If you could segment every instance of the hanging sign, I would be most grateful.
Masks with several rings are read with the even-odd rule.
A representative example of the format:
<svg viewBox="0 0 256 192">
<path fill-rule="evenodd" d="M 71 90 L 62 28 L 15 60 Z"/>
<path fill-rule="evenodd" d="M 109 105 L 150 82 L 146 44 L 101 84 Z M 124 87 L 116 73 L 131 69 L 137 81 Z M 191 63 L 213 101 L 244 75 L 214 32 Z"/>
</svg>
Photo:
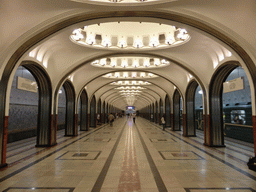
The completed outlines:
<svg viewBox="0 0 256 192">
<path fill-rule="evenodd" d="M 243 77 L 239 77 L 239 78 L 234 79 L 227 82 L 224 82 L 223 85 L 223 93 L 225 93 L 235 91 L 244 89 L 244 79 Z"/>
<path fill-rule="evenodd" d="M 24 78 L 20 77 L 17 77 L 17 89 L 19 89 L 23 90 L 37 93 L 37 84 L 36 82 L 29 79 Z"/>
</svg>

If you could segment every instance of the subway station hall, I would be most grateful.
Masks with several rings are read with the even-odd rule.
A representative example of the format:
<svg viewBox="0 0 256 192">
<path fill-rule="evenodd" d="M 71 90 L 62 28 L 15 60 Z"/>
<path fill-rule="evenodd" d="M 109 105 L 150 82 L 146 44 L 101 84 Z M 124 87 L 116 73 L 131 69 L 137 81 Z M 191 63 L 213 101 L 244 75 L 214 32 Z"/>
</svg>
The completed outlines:
<svg viewBox="0 0 256 192">
<path fill-rule="evenodd" d="M 256 192 L 256 34 L 256 0 L 250 0 L 10 0 L 1 0 L 0 7 L 0 176 L 0 191 L 7 192 L 247 192 Z"/>
</svg>

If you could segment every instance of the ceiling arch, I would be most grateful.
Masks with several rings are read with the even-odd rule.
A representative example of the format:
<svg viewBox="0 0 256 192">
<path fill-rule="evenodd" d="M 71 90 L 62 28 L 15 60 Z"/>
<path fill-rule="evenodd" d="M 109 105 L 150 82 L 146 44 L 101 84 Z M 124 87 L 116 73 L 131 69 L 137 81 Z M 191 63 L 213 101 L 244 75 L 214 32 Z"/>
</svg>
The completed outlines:
<svg viewBox="0 0 256 192">
<path fill-rule="evenodd" d="M 172 11 L 125 11 L 121 11 L 117 11 L 96 13 L 91 12 L 89 13 L 78 12 L 72 15 L 67 14 L 67 16 L 58 20 L 57 18 L 52 18 L 52 22 L 49 24 L 44 23 L 30 38 L 24 39 L 22 46 L 17 49 L 8 62 L 6 67 L 3 73 L 3 77 L 0 85 L 4 85 L 5 82 L 18 60 L 28 51 L 39 44 L 48 41 L 50 37 L 54 37 L 57 33 L 61 33 L 72 26 L 79 26 L 81 23 L 86 22 L 93 23 L 94 18 L 99 21 L 103 21 L 118 20 L 118 18 L 123 18 L 127 20 L 136 19 L 159 21 L 180 23 L 181 27 L 184 24 L 202 31 L 205 33 L 210 35 L 228 46 L 238 54 L 246 64 L 253 77 L 255 83 L 255 67 L 250 56 L 239 44 L 234 41 L 235 37 L 226 35 L 226 32 L 215 26 L 216 23 L 211 23 L 207 20 L 203 21 L 195 17 L 190 17 L 184 14 Z M 198 82 L 205 93 L 205 85 L 208 85 L 205 81 L 195 69 L 181 57 L 174 57 L 173 53 L 168 53 L 172 51 L 177 53 L 181 47 L 173 50 L 166 50 L 161 52 L 157 50 L 153 53 L 149 53 L 139 52 L 143 55 L 156 55 L 160 57 L 163 57 L 169 60 L 174 64 L 180 67 L 193 76 Z M 63 73 L 56 83 L 57 84 L 57 88 L 55 92 L 55 98 L 57 95 L 57 91 L 65 80 L 71 75 L 75 75 L 83 66 L 88 64 L 88 62 L 94 59 L 110 55 L 117 55 L 128 54 L 133 55 L 138 52 L 113 52 L 109 51 L 101 54 L 96 53 L 82 62 L 77 62 L 77 65 L 73 65 L 65 71 Z M 178 89 L 180 89 L 180 84 L 175 82 L 175 77 L 168 76 L 156 70 L 155 73 L 160 74 L 163 79 L 165 79 L 171 83 Z M 209 48 L 209 53 L 206 59 L 200 61 L 206 61 L 213 57 L 218 57 L 218 55 L 214 55 L 214 51 Z M 101 76 L 95 73 L 95 76 L 85 83 L 85 87 Z M 58 53 L 63 49 L 57 43 L 56 49 L 54 48 Z M 6 86 L 1 86 L 1 91 L 6 92 Z M 193 56 L 193 51 L 186 55 L 188 58 Z M 78 90 L 79 91 L 83 89 L 82 83 Z M 220 51 L 220 47 L 215 47 L 216 51 Z M 47 57 L 51 57 L 49 51 Z M 57 25 L 53 25 L 54 22 L 59 24 Z M 184 93 L 184 89 L 179 91 Z M 98 88 L 94 93 L 100 90 Z M 2 98 L 0 99 L 3 101 L 6 99 Z M 107 70 L 103 73 L 108 73 Z M 172 21 L 168 18 L 172 18 Z M 193 40 L 189 43 L 193 43 Z M 144 70 L 152 72 L 150 70 Z M 205 46 L 207 46 L 206 42 Z"/>
</svg>

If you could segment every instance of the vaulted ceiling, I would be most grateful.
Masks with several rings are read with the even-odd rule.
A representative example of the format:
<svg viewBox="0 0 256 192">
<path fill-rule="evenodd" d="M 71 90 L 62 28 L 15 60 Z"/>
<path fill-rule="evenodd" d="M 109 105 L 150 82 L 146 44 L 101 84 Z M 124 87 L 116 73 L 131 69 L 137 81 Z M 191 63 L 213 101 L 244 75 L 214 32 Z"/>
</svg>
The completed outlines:
<svg viewBox="0 0 256 192">
<path fill-rule="evenodd" d="M 0 7 L 0 22 L 1 26 L 0 45 L 0 55 L 1 75 L 6 75 L 9 70 L 13 74 L 22 61 L 29 60 L 34 61 L 44 68 L 50 77 L 54 91 L 58 91 L 66 79 L 71 79 L 78 97 L 81 90 L 86 89 L 89 99 L 94 95 L 122 110 L 128 105 L 134 105 L 136 109 L 140 109 L 160 99 L 164 99 L 167 94 L 171 98 L 176 88 L 184 96 L 188 84 L 193 78 L 197 81 L 206 94 L 212 76 L 217 68 L 229 61 L 238 61 L 248 75 L 250 67 L 254 67 L 256 52 L 256 37 L 254 33 L 256 29 L 256 4 L 254 0 L 213 0 L 209 1 L 201 0 L 150 0 L 146 1 L 132 0 L 115 1 L 105 0 L 60 0 L 56 1 L 48 0 L 2 0 Z"/>
</svg>

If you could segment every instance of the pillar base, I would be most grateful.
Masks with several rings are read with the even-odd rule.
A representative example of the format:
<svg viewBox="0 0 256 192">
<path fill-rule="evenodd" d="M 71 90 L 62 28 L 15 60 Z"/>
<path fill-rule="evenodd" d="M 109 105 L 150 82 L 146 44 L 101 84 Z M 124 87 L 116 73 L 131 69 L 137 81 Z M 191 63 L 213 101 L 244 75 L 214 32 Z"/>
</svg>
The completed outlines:
<svg viewBox="0 0 256 192">
<path fill-rule="evenodd" d="M 6 167 L 7 167 L 7 165 L 9 164 L 5 163 L 0 165 L 0 169 Z"/>
<path fill-rule="evenodd" d="M 226 147 L 226 145 L 207 145 L 210 147 L 216 147 L 217 148 Z"/>
<path fill-rule="evenodd" d="M 184 135 L 184 134 L 181 136 L 188 137 L 198 137 L 195 135 Z"/>
<path fill-rule="evenodd" d="M 75 135 L 64 135 L 64 137 L 72 137 L 79 136 L 77 134 Z"/>
<path fill-rule="evenodd" d="M 247 163 L 249 169 L 255 171 L 256 171 L 256 157 L 252 157 L 248 160 L 250 161 Z"/>
<path fill-rule="evenodd" d="M 58 144 L 56 142 L 55 144 L 49 145 L 35 145 L 35 147 L 52 147 Z"/>
</svg>

